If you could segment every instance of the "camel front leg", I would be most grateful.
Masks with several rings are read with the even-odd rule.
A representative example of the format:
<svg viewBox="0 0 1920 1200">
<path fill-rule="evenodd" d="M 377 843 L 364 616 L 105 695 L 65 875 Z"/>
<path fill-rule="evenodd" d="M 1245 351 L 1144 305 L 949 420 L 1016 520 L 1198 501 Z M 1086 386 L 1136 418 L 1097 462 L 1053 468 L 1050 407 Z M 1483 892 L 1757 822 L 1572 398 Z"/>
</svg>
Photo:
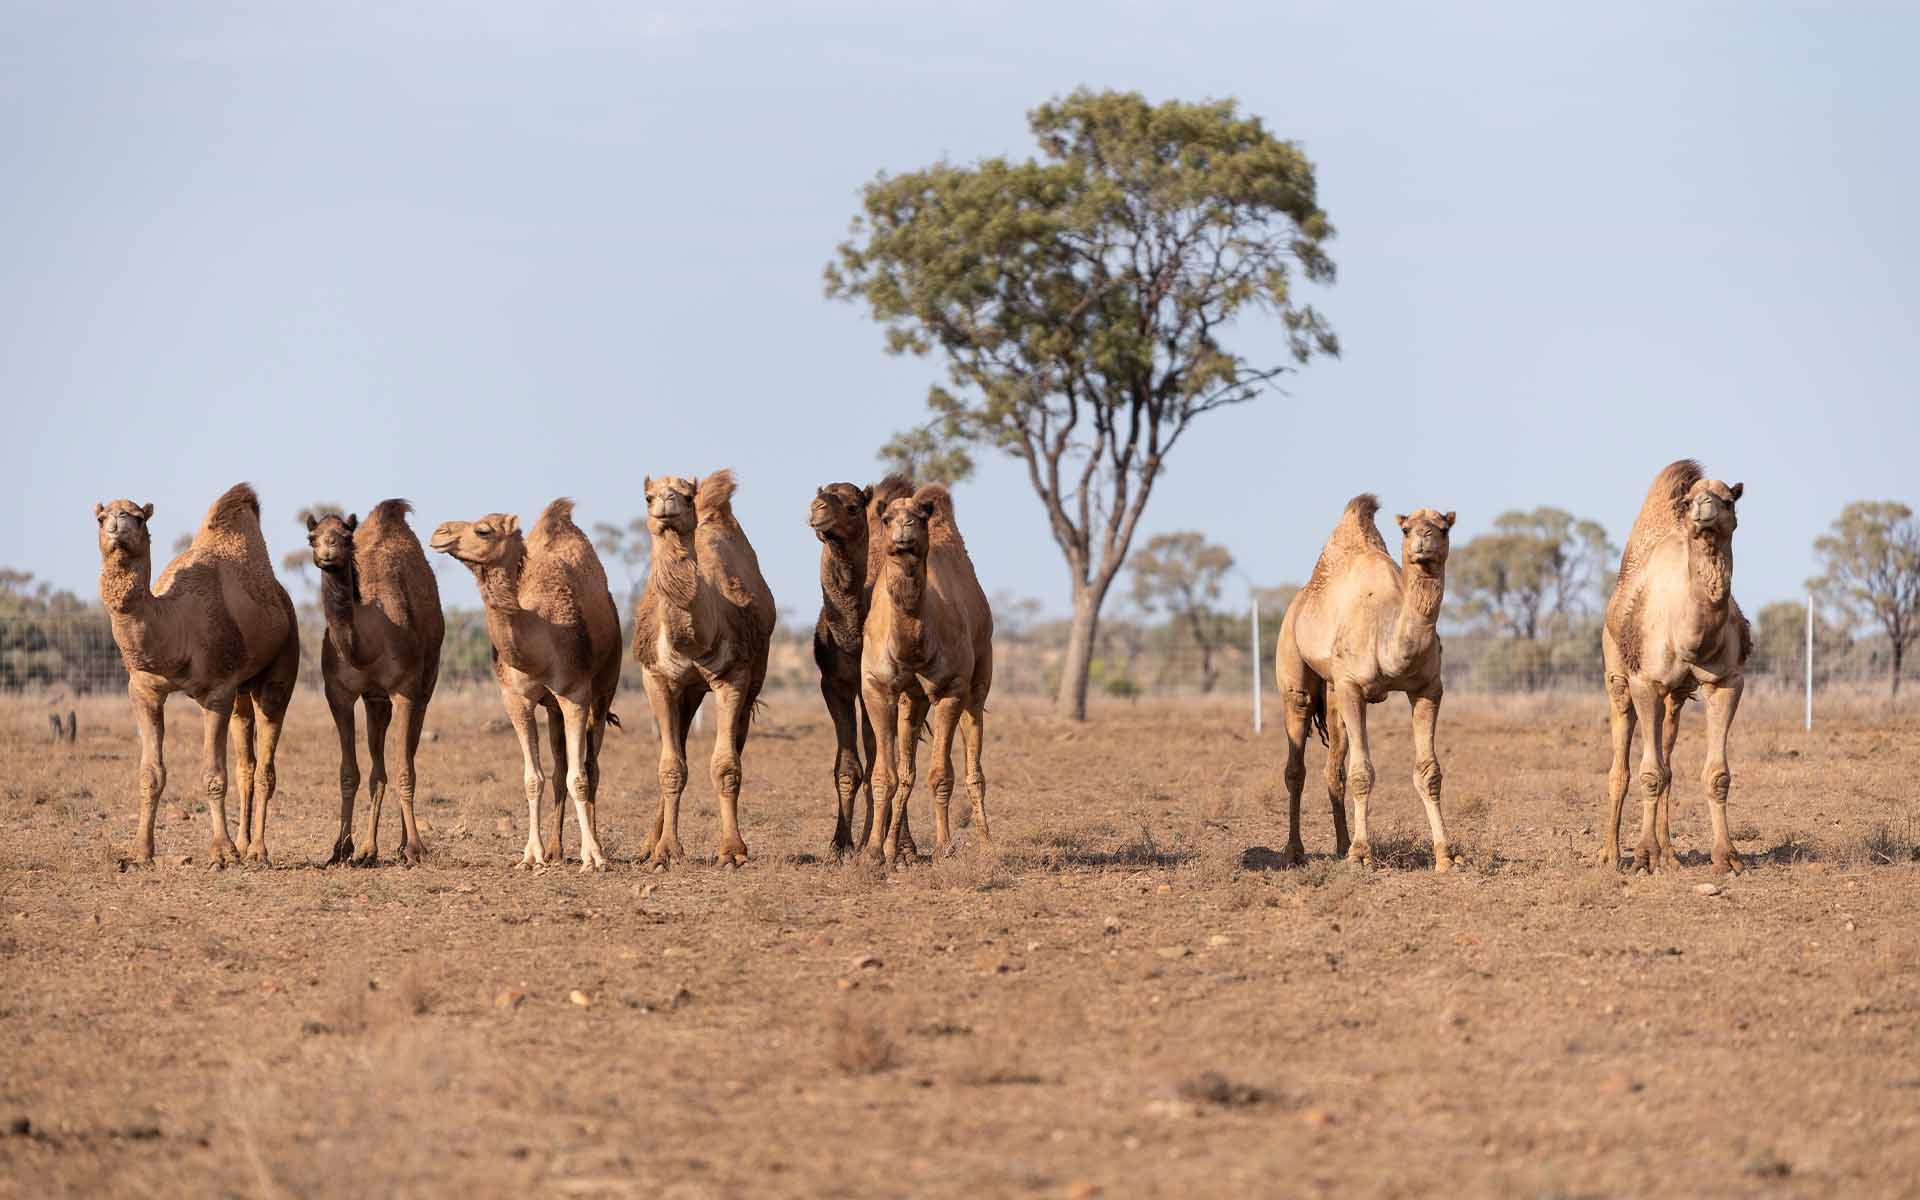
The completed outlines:
<svg viewBox="0 0 1920 1200">
<path fill-rule="evenodd" d="M 1663 769 L 1663 783 L 1656 810 L 1655 836 L 1659 866 L 1663 869 L 1679 869 L 1682 865 L 1671 839 L 1670 822 L 1672 768 L 1682 709 L 1688 697 L 1684 694 L 1667 693 L 1664 700 L 1664 723 L 1662 731 L 1663 743 L 1661 757 Z"/>
<path fill-rule="evenodd" d="M 855 798 L 861 786 L 863 773 L 858 744 L 860 722 L 855 697 L 838 686 L 837 682 L 822 675 L 821 692 L 834 727 L 836 743 L 833 777 L 837 805 L 835 827 L 829 849 L 831 855 L 837 857 L 856 847 L 851 828 Z M 867 820 L 871 821 L 871 798 Z"/>
<path fill-rule="evenodd" d="M 1335 835 L 1335 858 L 1345 858 L 1351 846 L 1346 803 L 1349 744 L 1345 721 L 1334 703 L 1330 686 L 1326 719 L 1328 738 L 1327 756 L 1324 769 L 1324 778 Z"/>
<path fill-rule="evenodd" d="M 1305 747 L 1311 724 L 1312 696 L 1306 683 L 1283 687 L 1285 732 L 1287 747 L 1283 777 L 1288 799 L 1288 842 L 1282 857 L 1282 865 L 1290 867 L 1304 864 L 1306 857 L 1301 832 L 1301 803 L 1306 775 Z"/>
<path fill-rule="evenodd" d="M 1348 741 L 1346 760 L 1346 784 L 1352 795 L 1353 811 L 1353 838 L 1346 857 L 1356 865 L 1369 866 L 1373 865 L 1368 820 L 1368 805 L 1375 778 L 1368 745 L 1365 717 L 1365 699 L 1360 689 L 1342 684 L 1331 699 L 1337 704 Z"/>
<path fill-rule="evenodd" d="M 984 723 L 984 704 L 976 699 L 962 711 L 960 725 L 964 746 L 964 758 L 967 784 L 975 825 L 982 845 L 991 842 L 986 809 L 987 781 L 983 766 Z"/>
<path fill-rule="evenodd" d="M 356 730 L 355 697 L 330 682 L 326 688 L 326 698 L 338 735 L 340 756 L 339 779 L 341 803 L 338 833 L 327 864 L 332 865 L 350 863 L 354 847 L 352 834 L 355 802 L 360 781 L 355 734 Z"/>
<path fill-rule="evenodd" d="M 225 801 L 228 783 L 228 772 L 226 760 L 228 727 L 233 701 L 231 697 L 211 697 L 203 706 L 203 784 L 212 824 L 209 866 L 221 866 L 241 862 L 241 855 L 231 837 L 227 824 Z"/>
<path fill-rule="evenodd" d="M 898 723 L 896 742 L 897 769 L 901 790 L 889 827 L 887 858 L 892 862 L 917 859 L 917 848 L 911 839 L 908 816 L 911 798 L 917 779 L 917 755 L 921 729 L 926 725 L 931 702 L 923 689 L 916 687 L 903 695 L 897 703 Z"/>
<path fill-rule="evenodd" d="M 403 838 L 401 853 L 402 860 L 409 865 L 417 865 L 424 856 L 425 848 L 418 829 L 415 806 L 416 796 L 415 758 L 424 720 L 425 706 L 413 696 L 395 693 L 392 698 L 393 715 L 400 731 L 401 741 L 399 746 L 400 764 L 394 782 L 397 788 L 401 813 Z"/>
<path fill-rule="evenodd" d="M 1629 762 L 1635 722 L 1635 714 L 1625 675 L 1609 674 L 1607 680 L 1608 709 L 1611 738 L 1611 753 L 1608 780 L 1608 806 L 1599 865 L 1618 871 L 1620 863 L 1619 827 L 1631 773 Z"/>
<path fill-rule="evenodd" d="M 514 869 L 530 869 L 548 864 L 550 860 L 541 837 L 541 801 L 545 780 L 541 765 L 535 707 L 532 701 L 515 693 L 503 692 L 503 700 L 508 718 L 514 729 L 523 754 L 523 782 L 528 811 L 528 834 L 522 858 Z"/>
<path fill-rule="evenodd" d="M 1633 861 L 1633 870 L 1652 872 L 1656 866 L 1658 853 L 1655 832 L 1655 820 L 1658 803 L 1670 779 L 1669 768 L 1662 759 L 1664 723 L 1664 697 L 1656 693 L 1652 684 L 1642 680 L 1630 682 L 1629 688 L 1636 719 L 1643 732 L 1643 744 L 1638 776 L 1642 807 L 1641 831 Z"/>
<path fill-rule="evenodd" d="M 1441 802 L 1443 774 L 1437 758 L 1436 742 L 1437 720 L 1443 692 L 1441 683 L 1436 680 L 1427 690 L 1417 695 L 1410 695 L 1415 762 L 1414 781 L 1425 808 L 1433 841 L 1434 867 L 1435 872 L 1446 872 L 1456 865 L 1442 819 Z"/>
<path fill-rule="evenodd" d="M 879 714 L 871 723 L 877 744 L 871 762 L 872 822 L 861 856 L 868 862 L 883 865 L 890 860 L 889 838 L 893 824 L 893 803 L 899 783 L 897 767 L 897 743 L 899 736 L 895 699 L 886 689 L 867 682 L 863 688 L 863 697 L 870 719 Z"/>
<path fill-rule="evenodd" d="M 1728 736 L 1744 687 L 1744 678 L 1737 677 L 1728 684 L 1704 684 L 1708 740 L 1706 760 L 1703 772 L 1703 785 L 1709 804 L 1714 839 L 1711 854 L 1714 872 L 1721 874 L 1744 871 L 1744 862 L 1733 848 L 1730 838 L 1726 808 L 1731 782 L 1731 775 L 1726 753 Z"/>
<path fill-rule="evenodd" d="M 581 837 L 582 872 L 606 870 L 607 862 L 596 839 L 588 809 L 589 789 L 587 761 L 590 738 L 591 706 L 562 697 L 559 701 L 563 722 L 566 754 L 565 775 L 567 794 L 572 799 Z"/>
<path fill-rule="evenodd" d="M 394 713 L 393 700 L 388 696 L 369 693 L 363 697 L 367 715 L 367 741 L 369 753 L 367 828 L 352 861 L 359 866 L 376 866 L 379 860 L 378 833 L 388 781 L 385 759 L 386 740 Z"/>
<path fill-rule="evenodd" d="M 547 720 L 546 725 L 556 778 L 551 793 L 545 826 L 545 843 L 550 861 L 563 865 L 567 859 L 564 850 L 564 821 L 565 807 L 568 800 L 567 785 L 570 757 L 563 711 L 556 700 L 550 699 L 543 704 Z"/>
<path fill-rule="evenodd" d="M 724 685 L 715 692 L 715 741 L 710 763 L 710 779 L 719 805 L 721 824 L 715 858 L 716 865 L 731 867 L 743 865 L 748 860 L 748 849 L 739 831 L 738 804 L 742 783 L 741 755 L 749 727 L 751 708 L 738 685 Z"/>
<path fill-rule="evenodd" d="M 674 861 L 684 861 L 686 856 L 677 831 L 679 801 L 687 780 L 685 752 L 687 723 L 677 697 L 672 694 L 668 684 L 650 673 L 645 676 L 645 686 L 661 741 L 658 775 L 660 794 L 660 808 L 653 831 L 643 851 L 646 864 L 656 870 L 667 870 Z"/>
<path fill-rule="evenodd" d="M 165 788 L 166 774 L 164 759 L 164 695 L 140 687 L 136 681 L 130 681 L 129 694 L 141 740 L 141 760 L 137 778 L 138 790 L 137 830 L 132 861 L 134 865 L 150 867 L 153 863 L 157 809 Z"/>
<path fill-rule="evenodd" d="M 283 649 L 280 660 L 254 690 L 253 701 L 258 722 L 257 745 L 257 773 L 251 831 L 246 852 L 247 862 L 264 866 L 269 864 L 267 846 L 267 826 L 269 806 L 277 791 L 277 748 L 285 726 L 285 715 L 292 698 L 298 667 L 298 643 L 290 638 Z"/>
<path fill-rule="evenodd" d="M 942 698 L 932 704 L 932 736 L 930 780 L 934 801 L 936 839 L 934 853 L 938 856 L 950 855 L 953 851 L 950 827 L 950 803 L 954 783 L 952 761 L 952 745 L 964 706 L 961 697 L 956 695 Z"/>
<path fill-rule="evenodd" d="M 233 775 L 239 790 L 243 832 L 251 829 L 255 805 L 256 737 L 255 707 L 252 696 L 243 690 L 236 694 L 229 722 L 229 741 L 233 748 L 235 762 Z"/>
</svg>

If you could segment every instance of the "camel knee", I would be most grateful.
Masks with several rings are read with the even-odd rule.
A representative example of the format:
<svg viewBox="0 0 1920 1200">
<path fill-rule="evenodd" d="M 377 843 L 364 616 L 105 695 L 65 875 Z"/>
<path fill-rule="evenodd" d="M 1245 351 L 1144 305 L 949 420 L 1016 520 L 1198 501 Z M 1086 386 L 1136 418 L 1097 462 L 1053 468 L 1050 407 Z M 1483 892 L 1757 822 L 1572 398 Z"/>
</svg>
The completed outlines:
<svg viewBox="0 0 1920 1200">
<path fill-rule="evenodd" d="M 1623 675 L 1609 674 L 1606 681 L 1607 690 L 1610 706 L 1616 714 L 1627 714 L 1631 709 L 1631 701 L 1627 678 Z"/>
<path fill-rule="evenodd" d="M 220 802 L 224 800 L 227 790 L 227 779 L 224 769 L 209 769 L 203 775 L 203 789 L 210 802 Z"/>
<path fill-rule="evenodd" d="M 393 782 L 403 796 L 411 796 L 415 789 L 415 776 L 413 770 L 407 767 L 402 767 L 394 777 Z"/>
<path fill-rule="evenodd" d="M 1283 694 L 1284 702 L 1289 710 L 1296 715 L 1307 715 L 1313 707 L 1314 695 L 1304 688 L 1286 688 Z"/>
<path fill-rule="evenodd" d="M 1303 759 L 1297 761 L 1290 758 L 1284 770 L 1284 778 L 1285 784 L 1290 794 L 1296 794 L 1303 788 L 1306 775 L 1306 770 Z"/>
<path fill-rule="evenodd" d="M 1443 772 L 1436 758 L 1425 758 L 1416 762 L 1416 779 L 1422 795 L 1437 801 L 1442 793 Z"/>
<path fill-rule="evenodd" d="M 537 794 L 544 786 L 546 779 L 543 771 L 537 767 L 528 767 L 523 774 L 523 782 L 529 795 Z"/>
<path fill-rule="evenodd" d="M 139 782 L 143 795 L 152 798 L 157 798 L 164 790 L 166 773 L 162 764 L 142 764 L 139 775 Z"/>
<path fill-rule="evenodd" d="M 357 792 L 361 781 L 361 776 L 357 766 L 349 766 L 343 765 L 339 774 L 339 781 L 343 794 L 351 795 Z"/>
<path fill-rule="evenodd" d="M 1711 801 L 1716 804 L 1725 804 L 1730 790 L 1732 776 L 1726 764 L 1710 764 L 1703 773 L 1704 790 Z"/>
<path fill-rule="evenodd" d="M 1640 785 L 1647 801 L 1651 802 L 1670 785 L 1671 772 L 1664 767 L 1656 770 L 1642 770 L 1639 775 Z"/>
<path fill-rule="evenodd" d="M 742 775 L 739 758 L 730 755 L 722 758 L 717 758 L 712 762 L 710 770 L 711 780 L 716 793 L 726 795 L 734 795 L 738 793 L 742 780 Z"/>
<path fill-rule="evenodd" d="M 658 774 L 661 789 L 666 793 L 676 795 L 683 791 L 687 781 L 687 775 L 684 762 L 676 760 L 661 765 Z"/>
<path fill-rule="evenodd" d="M 1346 773 L 1346 782 L 1356 794 L 1363 796 L 1370 794 L 1375 780 L 1374 770 L 1370 763 L 1363 761 L 1350 767 Z M 1330 786 L 1333 781 L 1331 770 L 1329 776 Z"/>
</svg>

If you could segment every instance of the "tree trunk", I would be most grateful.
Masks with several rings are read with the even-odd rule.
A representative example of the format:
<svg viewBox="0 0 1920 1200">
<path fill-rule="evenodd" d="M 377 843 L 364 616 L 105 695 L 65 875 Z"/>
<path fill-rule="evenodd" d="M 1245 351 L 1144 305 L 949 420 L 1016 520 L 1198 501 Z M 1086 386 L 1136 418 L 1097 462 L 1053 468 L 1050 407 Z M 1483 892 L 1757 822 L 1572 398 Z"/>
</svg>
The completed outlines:
<svg viewBox="0 0 1920 1200">
<path fill-rule="evenodd" d="M 1897 696 L 1899 690 L 1904 652 L 1904 647 L 1900 639 L 1894 639 L 1892 643 L 1892 653 L 1891 696 Z"/>
<path fill-rule="evenodd" d="M 1212 647 L 1204 643 L 1201 647 L 1201 695 L 1207 695 L 1211 693 L 1216 683 L 1217 673 L 1213 665 L 1212 656 Z"/>
<path fill-rule="evenodd" d="M 1101 596 L 1097 596 L 1094 584 L 1081 584 L 1076 581 L 1073 618 L 1056 701 L 1055 716 L 1080 722 L 1086 719 L 1088 683 L 1093 649 L 1097 632 Z"/>
</svg>

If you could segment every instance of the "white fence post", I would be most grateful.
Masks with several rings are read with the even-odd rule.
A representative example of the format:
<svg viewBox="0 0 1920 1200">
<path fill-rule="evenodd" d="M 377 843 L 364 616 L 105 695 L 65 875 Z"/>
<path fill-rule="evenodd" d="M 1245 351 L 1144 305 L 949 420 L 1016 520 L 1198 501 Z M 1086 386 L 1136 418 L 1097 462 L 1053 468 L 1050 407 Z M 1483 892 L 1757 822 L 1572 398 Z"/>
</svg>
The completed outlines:
<svg viewBox="0 0 1920 1200">
<path fill-rule="evenodd" d="M 1814 600 L 1813 595 L 1810 590 L 1807 594 L 1806 656 L 1805 699 L 1805 728 L 1809 733 L 1812 729 L 1813 713 L 1814 643 Z"/>
<path fill-rule="evenodd" d="M 1251 646 L 1252 672 L 1253 730 L 1256 735 L 1262 733 L 1262 674 L 1259 608 L 1258 597 L 1251 601 L 1251 629 L 1252 639 Z"/>
</svg>

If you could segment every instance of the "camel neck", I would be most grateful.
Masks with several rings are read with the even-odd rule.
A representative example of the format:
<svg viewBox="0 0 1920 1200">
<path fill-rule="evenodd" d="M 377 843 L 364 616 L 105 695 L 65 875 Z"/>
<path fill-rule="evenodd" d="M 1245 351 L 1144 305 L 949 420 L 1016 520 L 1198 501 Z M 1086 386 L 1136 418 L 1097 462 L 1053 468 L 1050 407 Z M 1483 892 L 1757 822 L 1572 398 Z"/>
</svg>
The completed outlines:
<svg viewBox="0 0 1920 1200">
<path fill-rule="evenodd" d="M 1688 536 L 1688 564 L 1691 594 L 1697 602 L 1715 611 L 1725 608 L 1730 594 L 1733 565 L 1730 538 L 1722 539 L 1709 532 L 1695 532 Z"/>
<path fill-rule="evenodd" d="M 504 662 L 516 670 L 537 674 L 540 666 L 528 653 L 527 624 L 534 618 L 521 607 L 519 591 L 525 563 L 525 547 L 515 546 L 498 562 L 472 567 L 481 596 L 492 643 Z"/>
<path fill-rule="evenodd" d="M 357 572 L 350 562 L 343 568 L 321 569 L 320 599 L 329 637 L 333 640 L 336 649 L 347 662 L 355 666 L 362 665 L 360 639 L 355 625 L 359 601 Z"/>
<path fill-rule="evenodd" d="M 103 557 L 99 581 L 99 590 L 103 606 L 111 615 L 133 615 L 154 601 L 150 586 L 151 563 L 150 554 L 132 554 L 112 553 Z"/>
<path fill-rule="evenodd" d="M 1444 595 L 1444 567 L 1437 570 L 1418 564 L 1407 564 L 1403 571 L 1401 603 L 1392 633 L 1392 640 L 1383 657 L 1383 664 L 1390 674 L 1400 674 L 1433 645 L 1436 635 L 1436 626 Z"/>
<path fill-rule="evenodd" d="M 925 559 L 913 556 L 890 555 L 883 572 L 883 585 L 898 619 L 895 626 L 896 634 L 913 641 L 918 641 L 918 630 L 925 587 Z"/>
<path fill-rule="evenodd" d="M 718 614 L 710 590 L 701 576 L 691 534 L 667 529 L 655 534 L 649 586 L 654 593 L 671 644 L 683 653 L 698 657 L 711 648 L 717 638 Z"/>
<path fill-rule="evenodd" d="M 836 643 L 846 649 L 859 644 L 864 617 L 865 549 L 864 543 L 856 548 L 827 538 L 822 545 L 820 575 L 823 609 Z"/>
<path fill-rule="evenodd" d="M 103 558 L 99 592 L 110 619 L 113 636 L 129 671 L 143 671 L 171 677 L 184 669 L 186 658 L 168 619 L 168 598 L 154 595 L 150 589 L 151 555 L 111 554 Z"/>
</svg>

